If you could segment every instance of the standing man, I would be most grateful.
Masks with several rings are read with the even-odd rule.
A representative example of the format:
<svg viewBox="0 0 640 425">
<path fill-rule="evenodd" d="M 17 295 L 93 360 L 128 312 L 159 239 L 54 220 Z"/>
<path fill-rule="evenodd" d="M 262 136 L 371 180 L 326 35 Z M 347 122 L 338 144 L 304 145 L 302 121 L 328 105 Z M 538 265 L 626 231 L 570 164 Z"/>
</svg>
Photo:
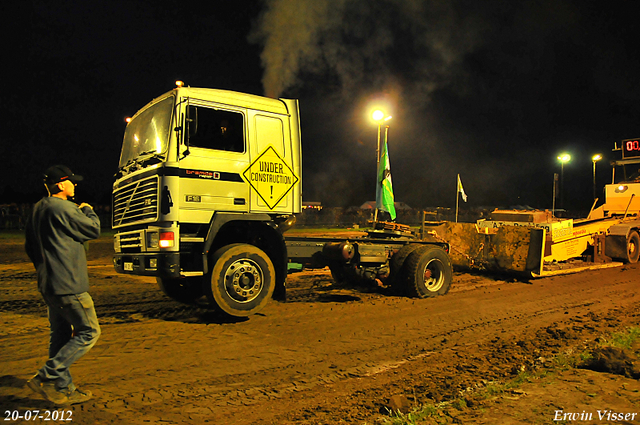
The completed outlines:
<svg viewBox="0 0 640 425">
<path fill-rule="evenodd" d="M 100 236 L 100 221 L 90 204 L 83 203 L 78 206 L 73 201 L 76 184 L 83 179 L 81 175 L 75 175 L 67 166 L 55 165 L 45 171 L 44 180 L 49 196 L 42 199 L 35 205 L 27 223 L 25 248 L 37 271 L 38 288 L 47 305 L 50 328 L 49 360 L 28 383 L 29 388 L 56 404 L 73 404 L 85 402 L 91 398 L 91 392 L 80 390 L 73 384 L 69 369 L 73 363 L 89 351 L 97 341 L 101 333 L 92 299 L 88 292 L 89 286 L 84 242 Z"/>
</svg>

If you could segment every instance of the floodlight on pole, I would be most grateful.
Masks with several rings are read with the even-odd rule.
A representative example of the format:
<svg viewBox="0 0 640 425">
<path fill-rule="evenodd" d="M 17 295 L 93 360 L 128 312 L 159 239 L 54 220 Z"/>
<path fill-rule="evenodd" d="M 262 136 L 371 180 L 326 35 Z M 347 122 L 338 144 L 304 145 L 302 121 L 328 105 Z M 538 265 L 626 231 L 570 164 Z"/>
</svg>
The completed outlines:
<svg viewBox="0 0 640 425">
<path fill-rule="evenodd" d="M 602 159 L 602 156 L 599 154 L 597 154 L 592 157 L 593 167 L 593 194 L 594 202 L 596 199 L 596 162 Z"/>
<path fill-rule="evenodd" d="M 564 171 L 564 164 L 570 161 L 572 159 L 571 158 L 570 154 L 566 153 L 561 153 L 557 158 L 559 162 L 560 160 L 561 166 L 560 191 L 560 204 L 561 208 L 564 208 L 563 201 L 563 185 L 564 177 L 563 179 Z"/>
<path fill-rule="evenodd" d="M 374 122 L 378 125 L 377 146 L 376 155 L 376 163 L 379 164 L 380 155 L 380 151 L 381 129 L 382 123 L 390 120 L 393 116 L 386 116 L 386 113 L 379 109 L 376 109 L 372 114 L 372 118 Z"/>
<path fill-rule="evenodd" d="M 392 117 L 390 116 L 386 116 L 386 113 L 379 109 L 376 109 L 372 114 L 373 121 L 377 123 L 378 127 L 377 138 L 376 163 L 376 177 L 379 169 L 380 157 L 381 130 L 381 127 L 383 122 L 389 121 Z M 377 215 L 378 211 L 377 206 L 374 213 L 374 222 L 377 222 Z"/>
</svg>

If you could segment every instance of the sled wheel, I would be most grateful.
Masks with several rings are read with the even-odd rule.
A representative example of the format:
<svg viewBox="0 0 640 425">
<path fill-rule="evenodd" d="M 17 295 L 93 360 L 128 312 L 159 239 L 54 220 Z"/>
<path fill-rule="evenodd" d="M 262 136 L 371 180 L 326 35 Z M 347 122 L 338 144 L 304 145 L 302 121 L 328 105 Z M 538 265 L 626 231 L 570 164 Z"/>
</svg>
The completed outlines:
<svg viewBox="0 0 640 425">
<path fill-rule="evenodd" d="M 446 252 L 441 248 L 434 246 L 423 246 L 413 251 L 407 258 L 401 272 L 402 279 L 407 295 L 420 298 L 432 297 L 445 294 L 449 291 L 452 279 L 452 268 L 450 260 Z"/>
<path fill-rule="evenodd" d="M 627 256 L 626 260 L 630 263 L 637 263 L 640 255 L 640 237 L 637 231 L 631 231 L 631 232 L 627 240 Z"/>
<path fill-rule="evenodd" d="M 245 317 L 256 313 L 266 306 L 272 296 L 275 285 L 275 269 L 272 262 L 265 252 L 255 246 L 247 244 L 231 244 L 218 249 L 212 256 L 213 267 L 210 282 L 204 285 L 205 294 L 212 305 L 228 315 L 236 317 Z"/>
<path fill-rule="evenodd" d="M 417 249 L 423 247 L 423 245 L 417 244 L 409 244 L 404 246 L 396 253 L 391 257 L 390 262 L 390 279 L 393 286 L 401 285 L 401 281 L 400 277 L 401 271 L 406 260 L 409 255 Z"/>
<path fill-rule="evenodd" d="M 187 304 L 193 304 L 198 299 L 203 296 L 202 281 L 202 277 L 178 278 L 162 278 L 158 277 L 157 280 L 158 285 L 164 294 L 176 301 Z"/>
</svg>

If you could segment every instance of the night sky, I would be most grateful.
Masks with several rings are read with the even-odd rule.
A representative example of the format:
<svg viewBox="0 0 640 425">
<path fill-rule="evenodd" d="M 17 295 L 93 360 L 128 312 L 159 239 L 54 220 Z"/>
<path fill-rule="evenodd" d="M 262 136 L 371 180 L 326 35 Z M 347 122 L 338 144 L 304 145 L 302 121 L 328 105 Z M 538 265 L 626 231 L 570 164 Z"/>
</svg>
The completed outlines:
<svg viewBox="0 0 640 425">
<path fill-rule="evenodd" d="M 527 205 L 542 209 L 552 207 L 553 174 L 561 172 L 556 156 L 566 150 L 574 159 L 564 167 L 564 207 L 589 210 L 592 202 L 592 154 L 600 153 L 606 158 L 597 164 L 598 194 L 610 179 L 613 142 L 640 136 L 638 75 L 640 42 L 637 32 L 636 1 L 542 0 L 538 1 L 298 0 L 249 0 L 197 2 L 116 1 L 32 1 L 18 14 L 26 29 L 14 42 L 19 50 L 11 66 L 20 78 L 5 86 L 2 109 L 6 118 L 2 139 L 2 203 L 12 201 L 35 202 L 42 193 L 40 175 L 47 166 L 62 162 L 87 179 L 78 189 L 78 200 L 107 205 L 118 160 L 126 118 L 153 98 L 171 89 L 178 78 L 190 86 L 226 89 L 256 94 L 300 99 L 303 145 L 303 199 L 331 206 L 354 206 L 375 198 L 375 162 L 376 126 L 368 119 L 374 102 L 386 104 L 390 115 L 389 148 L 395 198 L 417 208 L 456 205 L 456 174 L 460 174 L 471 207 Z"/>
</svg>

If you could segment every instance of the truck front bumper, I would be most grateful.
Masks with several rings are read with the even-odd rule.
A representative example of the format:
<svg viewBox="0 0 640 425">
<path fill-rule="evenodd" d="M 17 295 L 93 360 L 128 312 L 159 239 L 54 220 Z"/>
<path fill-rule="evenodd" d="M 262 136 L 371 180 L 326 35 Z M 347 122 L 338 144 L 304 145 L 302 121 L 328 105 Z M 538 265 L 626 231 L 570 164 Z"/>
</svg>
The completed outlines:
<svg viewBox="0 0 640 425">
<path fill-rule="evenodd" d="M 118 253 L 114 255 L 113 261 L 116 272 L 126 274 L 153 276 L 168 278 L 180 278 L 180 253 Z"/>
</svg>

